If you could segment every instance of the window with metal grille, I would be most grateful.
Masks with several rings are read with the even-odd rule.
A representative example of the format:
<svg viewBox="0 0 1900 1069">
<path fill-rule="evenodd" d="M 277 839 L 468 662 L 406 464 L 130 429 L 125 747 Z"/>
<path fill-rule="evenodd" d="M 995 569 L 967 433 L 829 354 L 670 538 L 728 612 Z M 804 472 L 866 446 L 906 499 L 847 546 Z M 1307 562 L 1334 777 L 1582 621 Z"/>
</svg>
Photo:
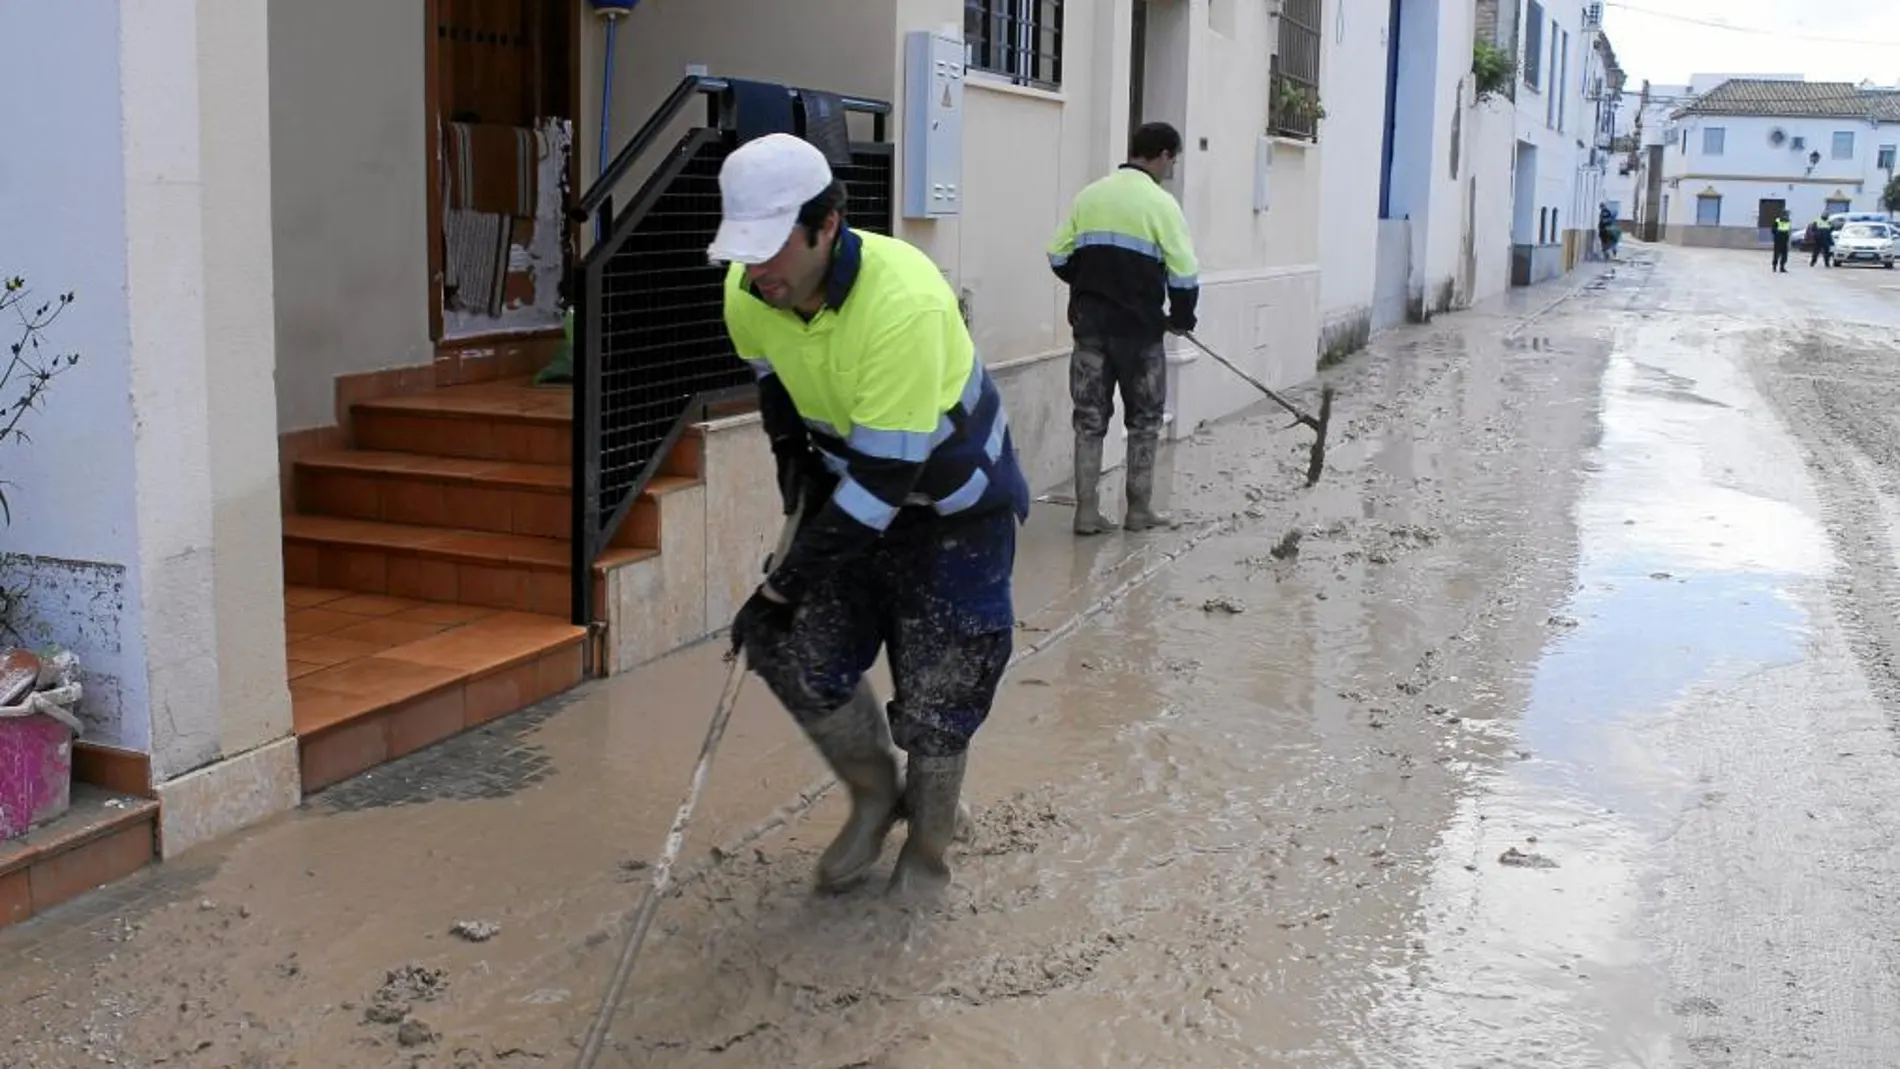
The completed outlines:
<svg viewBox="0 0 1900 1069">
<path fill-rule="evenodd" d="M 1896 166 L 1896 146 L 1890 145 L 1883 145 L 1878 148 L 1877 161 L 1877 168 L 1884 171 L 1894 171 Z"/>
<path fill-rule="evenodd" d="M 1527 7 L 1523 65 L 1523 81 L 1531 89 L 1540 89 L 1543 59 L 1543 6 L 1535 0 L 1531 0 Z"/>
<path fill-rule="evenodd" d="M 1062 84 L 1062 64 L 1064 0 L 965 0 L 964 31 L 967 69 L 1002 76 L 1016 84 L 1054 90 Z"/>
<path fill-rule="evenodd" d="M 1277 50 L 1270 63 L 1269 123 L 1273 134 L 1317 141 L 1319 120 L 1325 114 L 1319 97 L 1322 11 L 1323 0 L 1284 0 L 1278 19 Z"/>
</svg>

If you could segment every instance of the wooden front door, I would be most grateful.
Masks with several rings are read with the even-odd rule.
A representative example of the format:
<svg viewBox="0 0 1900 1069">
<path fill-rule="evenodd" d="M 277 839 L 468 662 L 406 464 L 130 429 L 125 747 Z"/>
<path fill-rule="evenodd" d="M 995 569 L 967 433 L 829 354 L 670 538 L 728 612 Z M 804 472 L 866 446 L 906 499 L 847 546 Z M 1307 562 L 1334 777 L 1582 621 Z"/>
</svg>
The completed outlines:
<svg viewBox="0 0 1900 1069">
<path fill-rule="evenodd" d="M 1776 221 L 1786 206 L 1785 200 L 1777 198 L 1766 198 L 1759 201 L 1757 226 L 1759 239 L 1764 242 L 1772 241 Z"/>
</svg>

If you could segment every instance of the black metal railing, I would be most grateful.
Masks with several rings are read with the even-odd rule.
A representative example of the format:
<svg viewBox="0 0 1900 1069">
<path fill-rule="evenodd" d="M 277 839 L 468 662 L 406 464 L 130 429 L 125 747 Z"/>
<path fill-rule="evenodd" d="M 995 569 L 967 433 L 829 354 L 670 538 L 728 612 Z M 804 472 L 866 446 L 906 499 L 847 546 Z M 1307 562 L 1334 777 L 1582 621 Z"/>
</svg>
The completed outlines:
<svg viewBox="0 0 1900 1069">
<path fill-rule="evenodd" d="M 574 219 L 597 226 L 601 237 L 582 260 L 575 275 L 572 581 L 574 623 L 584 626 L 593 619 L 592 566 L 612 541 L 629 512 L 687 427 L 706 416 L 713 405 L 755 397 L 755 376 L 731 348 L 722 315 L 724 267 L 709 263 L 706 253 L 721 219 L 717 174 L 727 154 L 737 145 L 731 84 L 725 79 L 689 75 L 643 125 L 574 206 Z M 872 140 L 851 143 L 852 163 L 836 170 L 848 190 L 847 217 L 854 228 L 889 234 L 894 226 L 894 162 L 887 136 L 888 103 L 845 97 L 845 110 L 872 115 Z M 681 136 L 621 210 L 616 211 L 614 191 L 699 97 L 706 99 L 706 122 Z"/>
</svg>

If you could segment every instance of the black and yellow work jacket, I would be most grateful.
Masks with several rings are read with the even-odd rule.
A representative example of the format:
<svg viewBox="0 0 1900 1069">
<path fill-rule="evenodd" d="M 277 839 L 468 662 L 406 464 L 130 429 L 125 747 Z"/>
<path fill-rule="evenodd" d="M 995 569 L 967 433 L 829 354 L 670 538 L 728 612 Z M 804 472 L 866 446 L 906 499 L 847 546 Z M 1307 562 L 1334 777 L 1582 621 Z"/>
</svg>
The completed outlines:
<svg viewBox="0 0 1900 1069">
<path fill-rule="evenodd" d="M 1144 342 L 1159 339 L 1168 329 L 1193 330 L 1199 289 L 1197 260 L 1185 218 L 1178 202 L 1146 170 L 1129 163 L 1078 192 L 1069 215 L 1047 250 L 1051 268 L 1070 288 L 1068 319 L 1077 337 L 1119 337 Z"/>
<path fill-rule="evenodd" d="M 750 363 L 759 381 L 761 417 L 775 448 L 811 446 L 837 482 L 829 500 L 803 523 L 783 560 L 774 562 L 770 585 L 794 602 L 824 574 L 851 561 L 908 514 L 911 523 L 977 515 L 1007 508 L 1025 519 L 1030 505 L 1028 487 L 1017 461 L 1000 390 L 979 358 L 960 314 L 956 295 L 934 263 L 920 250 L 898 239 L 843 228 L 836 243 L 823 306 L 812 318 L 769 305 L 757 296 L 739 263 L 729 269 L 724 294 L 724 319 L 738 355 Z"/>
</svg>

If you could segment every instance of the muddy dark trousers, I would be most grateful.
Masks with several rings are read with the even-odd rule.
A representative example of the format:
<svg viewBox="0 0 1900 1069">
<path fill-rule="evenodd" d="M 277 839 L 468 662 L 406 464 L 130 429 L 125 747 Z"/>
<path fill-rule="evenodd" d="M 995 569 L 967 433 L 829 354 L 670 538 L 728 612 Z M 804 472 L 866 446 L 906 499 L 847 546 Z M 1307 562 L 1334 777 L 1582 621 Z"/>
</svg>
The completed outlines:
<svg viewBox="0 0 1900 1069">
<path fill-rule="evenodd" d="M 857 881 L 874 865 L 900 812 L 909 819 L 909 834 L 891 884 L 898 890 L 939 887 L 950 878 L 944 854 L 957 832 L 959 800 L 969 741 L 985 721 L 1011 654 L 1015 622 L 1012 587 L 1017 517 L 1006 508 L 975 517 L 942 518 L 925 509 L 906 509 L 865 555 L 818 582 L 799 604 L 785 633 L 747 645 L 748 662 L 792 714 L 852 794 L 852 816 L 820 864 L 819 885 L 833 889 Z M 888 711 L 879 709 L 863 679 L 882 649 L 888 650 L 895 693 Z M 907 773 L 899 776 L 892 741 L 909 755 Z"/>
<path fill-rule="evenodd" d="M 1785 272 L 1790 250 L 1790 239 L 1787 233 L 1778 232 L 1774 237 L 1771 269 L 1776 271 Z"/>
<path fill-rule="evenodd" d="M 1115 394 L 1120 391 L 1128 437 L 1126 471 L 1126 527 L 1133 532 L 1171 524 L 1171 517 L 1152 509 L 1154 469 L 1166 405 L 1166 355 L 1162 339 L 1145 340 L 1077 335 L 1071 358 L 1070 380 L 1075 446 L 1074 470 L 1076 505 L 1074 532 L 1088 536 L 1113 529 L 1115 525 L 1100 514 L 1099 497 L 1103 441 L 1115 409 Z"/>
</svg>

